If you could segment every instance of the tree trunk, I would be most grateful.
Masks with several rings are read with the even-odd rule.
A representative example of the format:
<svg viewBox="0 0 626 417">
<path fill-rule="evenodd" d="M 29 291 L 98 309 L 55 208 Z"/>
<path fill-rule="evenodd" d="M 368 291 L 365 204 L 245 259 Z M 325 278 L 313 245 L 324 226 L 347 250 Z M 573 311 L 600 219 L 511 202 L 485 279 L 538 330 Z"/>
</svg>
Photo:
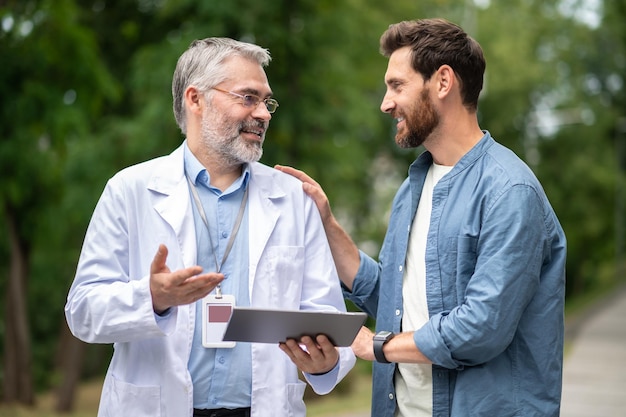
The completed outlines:
<svg viewBox="0 0 626 417">
<path fill-rule="evenodd" d="M 6 205 L 5 212 L 10 250 L 10 267 L 5 306 L 6 310 L 5 319 L 6 334 L 5 343 L 3 397 L 6 402 L 17 402 L 28 405 L 34 405 L 34 391 L 32 373 L 32 362 L 28 320 L 26 304 L 26 287 L 30 252 L 28 244 L 22 240 L 19 234 L 17 222 L 12 207 Z"/>
<path fill-rule="evenodd" d="M 56 411 L 64 413 L 72 411 L 74 406 L 75 395 L 78 383 L 80 379 L 85 348 L 86 344 L 73 336 L 64 321 L 59 342 L 59 349 L 57 359 L 57 367 L 62 379 L 57 391 L 57 398 Z"/>
</svg>

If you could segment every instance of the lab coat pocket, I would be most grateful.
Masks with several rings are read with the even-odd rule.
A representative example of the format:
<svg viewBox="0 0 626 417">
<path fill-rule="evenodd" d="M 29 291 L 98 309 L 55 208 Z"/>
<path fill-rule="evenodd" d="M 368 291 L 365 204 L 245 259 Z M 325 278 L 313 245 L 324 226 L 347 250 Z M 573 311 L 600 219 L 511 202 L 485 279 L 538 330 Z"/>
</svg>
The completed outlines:
<svg viewBox="0 0 626 417">
<path fill-rule="evenodd" d="M 300 417 L 306 415 L 306 407 L 303 399 L 306 386 L 306 383 L 299 381 L 297 383 L 293 383 L 287 384 L 287 393 L 290 407 L 289 412 L 289 417 Z"/>
<path fill-rule="evenodd" d="M 111 380 L 110 390 L 108 398 L 103 398 L 107 405 L 107 409 L 105 415 L 112 416 L 154 417 L 161 417 L 160 402 L 160 386 L 138 386 L 112 377 Z"/>
<path fill-rule="evenodd" d="M 270 296 L 272 304 L 276 307 L 298 309 L 301 297 L 304 261 L 304 248 L 300 246 L 270 246 L 266 248 L 263 261 L 263 266 L 260 270 L 257 278 L 270 288 Z"/>
</svg>

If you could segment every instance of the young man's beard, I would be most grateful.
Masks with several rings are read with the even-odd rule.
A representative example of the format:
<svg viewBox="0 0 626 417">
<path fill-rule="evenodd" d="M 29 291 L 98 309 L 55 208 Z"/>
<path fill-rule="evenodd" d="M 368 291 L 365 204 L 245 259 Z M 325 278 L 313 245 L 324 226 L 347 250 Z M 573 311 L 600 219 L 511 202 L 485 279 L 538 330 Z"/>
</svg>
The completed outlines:
<svg viewBox="0 0 626 417">
<path fill-rule="evenodd" d="M 416 148 L 423 144 L 425 141 L 439 124 L 439 115 L 434 107 L 431 99 L 428 94 L 428 89 L 423 89 L 420 94 L 419 101 L 412 107 L 408 111 L 404 116 L 407 133 L 401 137 L 399 133 L 396 136 L 396 142 L 400 148 Z"/>
<path fill-rule="evenodd" d="M 223 160 L 225 164 L 232 165 L 255 162 L 261 158 L 263 152 L 262 145 L 264 138 L 259 142 L 248 142 L 241 137 L 241 132 L 250 128 L 256 128 L 261 127 L 262 122 L 254 121 L 244 122 L 246 121 L 234 122 L 225 117 L 220 117 L 213 114 L 207 109 L 201 123 L 202 140 L 206 147 L 219 155 Z"/>
</svg>

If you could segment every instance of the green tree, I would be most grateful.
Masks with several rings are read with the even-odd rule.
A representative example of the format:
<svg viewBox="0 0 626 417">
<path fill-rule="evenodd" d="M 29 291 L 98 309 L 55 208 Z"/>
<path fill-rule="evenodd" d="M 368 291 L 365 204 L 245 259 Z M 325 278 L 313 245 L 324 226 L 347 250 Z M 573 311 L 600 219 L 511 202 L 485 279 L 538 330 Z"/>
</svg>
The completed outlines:
<svg viewBox="0 0 626 417">
<path fill-rule="evenodd" d="M 44 254 L 50 242 L 58 243 L 65 223 L 59 220 L 58 210 L 65 186 L 64 166 L 67 156 L 68 142 L 89 136 L 92 118 L 97 116 L 105 100 L 115 96 L 116 86 L 100 64 L 91 32 L 76 24 L 77 10 L 71 0 L 53 1 L 36 1 L 11 2 L 1 8 L 0 55 L 4 58 L 0 70 L 0 86 L 3 99 L 0 114 L 0 213 L 3 219 L 0 228 L 9 265 L 0 270 L 6 275 L 4 327 L 3 376 L 2 398 L 6 401 L 17 401 L 29 404 L 34 401 L 33 372 L 40 369 L 32 364 L 31 325 L 32 312 L 27 306 L 38 298 L 45 299 L 62 288 L 51 273 L 59 263 Z M 37 257 L 50 263 L 40 271 L 34 271 L 32 260 Z M 45 321 L 51 318 L 40 305 L 35 311 L 37 321 Z M 47 333 L 58 332 L 59 319 L 41 325 L 48 326 Z"/>
</svg>

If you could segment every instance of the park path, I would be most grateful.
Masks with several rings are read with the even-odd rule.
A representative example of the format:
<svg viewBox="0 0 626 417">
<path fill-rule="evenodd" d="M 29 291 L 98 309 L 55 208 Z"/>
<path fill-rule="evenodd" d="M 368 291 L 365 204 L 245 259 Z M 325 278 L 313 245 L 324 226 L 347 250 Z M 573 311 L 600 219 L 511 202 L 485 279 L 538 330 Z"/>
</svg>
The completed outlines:
<svg viewBox="0 0 626 417">
<path fill-rule="evenodd" d="M 564 365 L 561 417 L 626 417 L 626 290 L 620 289 L 603 304 L 595 308 L 571 339 Z"/>
</svg>

